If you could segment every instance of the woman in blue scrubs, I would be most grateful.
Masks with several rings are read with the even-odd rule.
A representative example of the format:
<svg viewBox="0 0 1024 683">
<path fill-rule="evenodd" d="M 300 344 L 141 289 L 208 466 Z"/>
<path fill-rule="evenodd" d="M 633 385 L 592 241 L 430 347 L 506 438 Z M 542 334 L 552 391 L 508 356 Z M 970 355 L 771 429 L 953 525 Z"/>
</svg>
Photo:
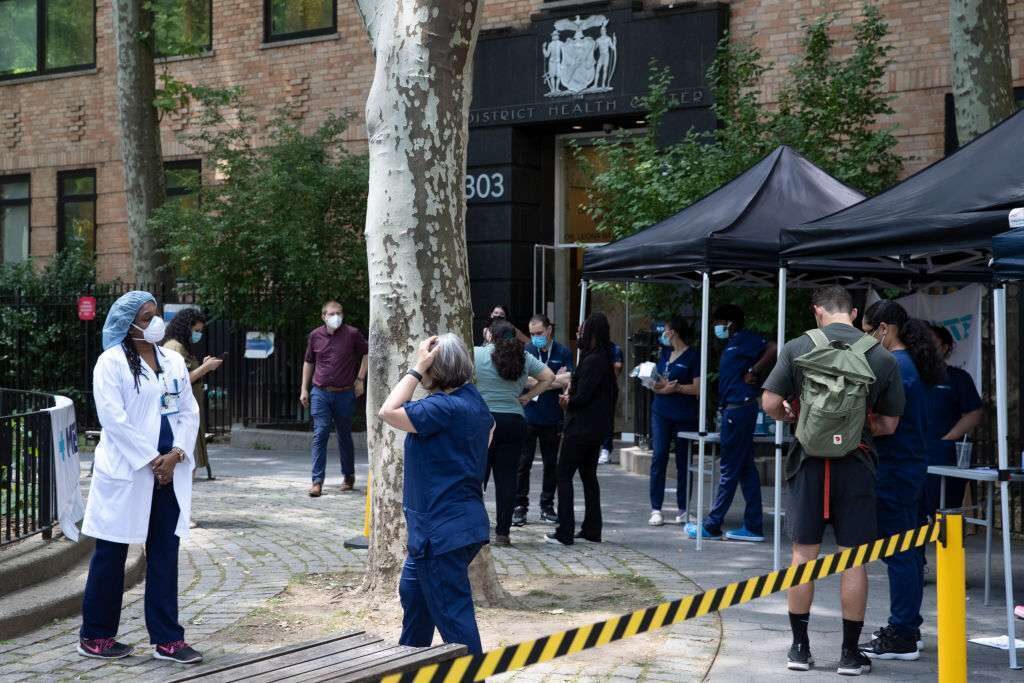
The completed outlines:
<svg viewBox="0 0 1024 683">
<path fill-rule="evenodd" d="M 905 407 L 895 433 L 874 439 L 878 456 L 876 495 L 878 531 L 880 538 L 918 527 L 921 501 L 926 480 L 928 443 L 931 430 L 929 419 L 930 394 L 946 375 L 946 366 L 940 355 L 929 326 L 921 320 L 911 319 L 904 308 L 894 301 L 882 300 L 869 307 L 864 316 L 862 330 L 876 337 L 897 360 L 905 395 Z M 890 588 L 890 616 L 888 625 L 876 632 L 872 641 L 860 646 L 867 657 L 880 659 L 917 660 L 919 655 L 924 556 L 922 549 L 913 549 L 886 559 Z"/>
<path fill-rule="evenodd" d="M 952 466 L 956 465 L 956 444 L 980 424 L 983 418 L 982 402 L 971 375 L 960 368 L 947 365 L 945 379 L 933 388 L 929 395 L 929 414 L 931 418 L 927 459 L 927 465 Z M 940 506 L 941 478 L 936 475 L 928 475 L 923 498 L 922 518 L 931 517 Z M 962 506 L 964 498 L 966 479 L 947 478 L 945 504 L 950 508 Z M 943 326 L 932 326 L 931 330 L 942 357 L 947 360 L 955 347 L 950 331 Z"/>
<path fill-rule="evenodd" d="M 459 336 L 448 334 L 428 339 L 420 345 L 415 366 L 401 379 L 380 408 L 379 417 L 392 427 L 408 433 L 404 448 L 404 481 L 403 504 L 408 530 L 408 552 L 400 583 L 400 598 L 404 613 L 400 645 L 423 647 L 431 645 L 435 627 L 445 643 L 464 643 L 472 654 L 481 654 L 482 648 L 474 611 L 468 569 L 474 557 L 489 538 L 489 521 L 483 502 L 482 490 L 494 420 L 475 386 L 471 384 L 473 366 L 470 354 Z M 426 398 L 412 402 L 413 393 L 420 382 L 431 392 Z"/>
<path fill-rule="evenodd" d="M 676 443 L 676 483 L 677 523 L 683 523 L 687 501 L 685 444 L 675 436 L 681 431 L 697 431 L 699 401 L 700 354 L 688 344 L 692 336 L 692 328 L 683 318 L 676 316 L 667 324 L 659 340 L 662 347 L 657 367 L 661 379 L 653 388 L 655 395 L 652 405 L 651 433 L 653 449 L 650 478 L 651 526 L 661 526 L 664 522 L 662 512 L 669 455 L 672 444 Z"/>
</svg>

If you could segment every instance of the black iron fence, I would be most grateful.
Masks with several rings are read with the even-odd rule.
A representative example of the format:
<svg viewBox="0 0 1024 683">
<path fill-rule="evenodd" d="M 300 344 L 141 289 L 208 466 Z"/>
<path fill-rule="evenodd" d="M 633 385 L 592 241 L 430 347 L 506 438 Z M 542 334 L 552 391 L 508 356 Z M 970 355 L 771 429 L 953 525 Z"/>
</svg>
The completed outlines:
<svg viewBox="0 0 1024 683">
<path fill-rule="evenodd" d="M 41 393 L 0 389 L 0 545 L 4 545 L 41 532 L 48 539 L 57 520 L 56 499 L 56 481 L 52 448 L 51 415 L 45 410 L 56 405 L 53 396 Z"/>
</svg>

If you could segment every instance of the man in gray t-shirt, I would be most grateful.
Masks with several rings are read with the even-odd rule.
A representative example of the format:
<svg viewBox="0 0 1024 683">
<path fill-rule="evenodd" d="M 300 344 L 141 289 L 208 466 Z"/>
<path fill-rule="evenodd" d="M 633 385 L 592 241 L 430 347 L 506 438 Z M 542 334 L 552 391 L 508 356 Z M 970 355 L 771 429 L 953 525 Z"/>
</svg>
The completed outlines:
<svg viewBox="0 0 1024 683">
<path fill-rule="evenodd" d="M 866 422 L 862 439 L 858 447 L 842 458 L 829 460 L 808 456 L 798 442 L 794 442 L 787 457 L 785 475 L 789 487 L 786 515 L 788 530 L 793 542 L 792 565 L 817 559 L 826 523 L 832 523 L 839 548 L 851 547 L 874 540 L 877 532 L 875 514 L 875 451 L 872 437 L 890 434 L 895 430 L 904 406 L 904 394 L 896 359 L 877 343 L 865 356 L 876 378 L 869 391 Z M 763 409 L 771 418 L 795 422 L 799 409 L 797 403 L 803 378 L 793 361 L 815 347 L 813 341 L 805 334 L 784 345 L 772 372 L 764 384 Z M 838 674 L 857 675 L 870 671 L 870 661 L 857 649 L 866 607 L 867 571 L 860 567 L 843 572 L 841 580 L 843 615 L 843 645 Z M 852 325 L 858 315 L 848 292 L 841 287 L 833 286 L 816 290 L 812 298 L 812 306 L 818 327 L 830 341 L 850 345 L 865 336 Z M 789 654 L 788 669 L 808 670 L 813 662 L 809 651 L 808 624 L 813 595 L 813 583 L 789 589 L 788 599 L 793 641 Z"/>
</svg>

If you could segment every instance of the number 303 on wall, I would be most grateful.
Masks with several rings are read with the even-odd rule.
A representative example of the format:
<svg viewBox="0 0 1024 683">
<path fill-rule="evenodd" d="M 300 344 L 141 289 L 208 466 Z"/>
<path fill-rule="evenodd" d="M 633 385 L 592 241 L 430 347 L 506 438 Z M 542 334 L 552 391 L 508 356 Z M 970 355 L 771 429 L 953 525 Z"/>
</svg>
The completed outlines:
<svg viewBox="0 0 1024 683">
<path fill-rule="evenodd" d="M 504 177 L 502 173 L 494 172 L 495 173 L 467 174 L 465 177 L 465 194 L 467 200 L 482 199 L 497 199 L 503 197 L 505 193 L 504 182 Z"/>
</svg>

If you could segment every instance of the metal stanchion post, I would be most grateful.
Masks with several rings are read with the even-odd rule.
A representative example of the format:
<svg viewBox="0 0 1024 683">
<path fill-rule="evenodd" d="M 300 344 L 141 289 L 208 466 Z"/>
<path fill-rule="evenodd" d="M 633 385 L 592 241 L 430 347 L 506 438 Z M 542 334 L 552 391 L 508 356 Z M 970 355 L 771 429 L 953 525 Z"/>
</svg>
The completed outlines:
<svg viewBox="0 0 1024 683">
<path fill-rule="evenodd" d="M 367 474 L 367 481 L 365 501 L 364 522 L 364 527 L 362 536 L 353 537 L 344 541 L 343 546 L 349 549 L 368 549 L 371 525 L 372 503 L 372 471 Z"/>
<path fill-rule="evenodd" d="M 961 683 L 967 680 L 966 596 L 965 557 L 963 542 L 963 515 L 943 512 L 939 515 L 943 528 L 936 548 L 937 562 L 936 591 L 937 595 L 938 667 L 938 679 L 940 683 Z"/>
</svg>

